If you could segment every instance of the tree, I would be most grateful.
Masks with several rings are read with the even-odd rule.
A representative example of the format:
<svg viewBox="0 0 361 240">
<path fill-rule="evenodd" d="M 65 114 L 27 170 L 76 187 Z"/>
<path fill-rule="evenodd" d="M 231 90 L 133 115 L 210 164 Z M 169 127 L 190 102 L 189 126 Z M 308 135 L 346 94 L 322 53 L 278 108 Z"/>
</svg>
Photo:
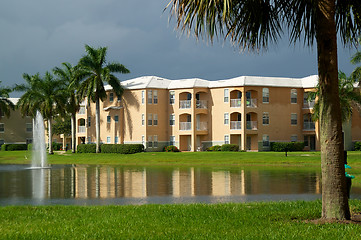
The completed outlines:
<svg viewBox="0 0 361 240">
<path fill-rule="evenodd" d="M 72 133 L 71 117 L 67 115 L 63 116 L 59 116 L 61 115 L 58 116 L 54 118 L 54 123 L 52 124 L 53 132 L 54 135 L 58 135 L 63 134 L 66 136 L 70 136 Z"/>
<path fill-rule="evenodd" d="M 353 71 L 351 74 L 351 77 L 353 80 L 358 82 L 361 83 L 361 66 L 357 66 Z M 351 61 L 351 63 L 355 65 L 361 63 L 361 52 L 359 51 L 358 51 L 352 56 Z M 359 39 L 359 44 L 361 44 L 361 36 Z"/>
<path fill-rule="evenodd" d="M 64 62 L 66 63 L 62 63 L 63 68 L 55 67 L 53 70 L 54 74 L 61 80 L 62 80 L 67 87 L 66 93 L 67 97 L 67 103 L 65 106 L 65 111 L 71 115 L 71 126 L 72 146 L 72 153 L 75 153 L 76 149 L 76 114 L 80 108 L 80 102 L 81 100 L 77 90 L 79 86 L 77 79 L 78 75 L 78 66 L 73 67 L 70 63 Z"/>
<path fill-rule="evenodd" d="M 266 0 L 220 0 L 216 1 L 210 0 L 199 1 L 195 0 L 173 0 L 167 5 L 171 7 L 172 16 L 176 17 L 177 27 L 189 31 L 194 30 L 196 37 L 205 35 L 212 41 L 215 36 L 219 35 L 228 38 L 242 49 L 254 50 L 267 49 L 270 41 L 276 43 L 282 36 L 283 28 L 289 30 L 291 42 L 296 42 L 303 39 L 304 44 L 312 46 L 316 40 L 317 47 L 318 69 L 319 80 L 320 130 L 322 182 L 322 217 L 328 219 L 350 219 L 350 214 L 346 189 L 346 184 L 343 154 L 341 112 L 338 91 L 337 38 L 337 31 L 344 44 L 354 44 L 360 34 L 361 26 L 361 2 L 357 0 L 276 0 L 272 1 Z"/>
<path fill-rule="evenodd" d="M 0 87 L 0 113 L 2 113 L 9 118 L 11 110 L 14 110 L 15 108 L 15 104 L 14 106 L 13 102 L 8 99 L 9 97 L 9 93 L 12 92 L 12 89 L 7 87 Z M 1 84 L 1 80 L 0 82 Z"/>
<path fill-rule="evenodd" d="M 79 79 L 80 79 L 78 91 L 80 96 L 83 98 L 87 98 L 88 102 L 93 101 L 96 105 L 96 152 L 99 153 L 100 151 L 100 121 L 99 117 L 100 113 L 100 102 L 107 98 L 106 92 L 104 88 L 104 83 L 108 83 L 113 89 L 113 90 L 118 97 L 121 97 L 123 90 L 119 80 L 113 73 L 121 73 L 125 74 L 130 72 L 125 66 L 117 62 L 107 63 L 106 60 L 107 48 L 105 47 L 94 48 L 87 45 L 85 47 L 87 54 L 80 59 L 78 64 L 79 68 Z"/>
</svg>

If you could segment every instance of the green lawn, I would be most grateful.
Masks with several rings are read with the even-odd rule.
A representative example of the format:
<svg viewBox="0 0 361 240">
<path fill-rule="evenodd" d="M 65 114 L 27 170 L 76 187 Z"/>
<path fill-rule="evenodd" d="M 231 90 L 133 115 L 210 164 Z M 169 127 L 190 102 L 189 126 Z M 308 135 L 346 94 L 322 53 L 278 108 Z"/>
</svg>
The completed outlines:
<svg viewBox="0 0 361 240">
<path fill-rule="evenodd" d="M 290 202 L 214 204 L 164 205 L 120 206 L 94 206 L 90 207 L 72 206 L 43 206 L 39 207 L 25 206 L 0 207 L 0 239 L 6 239 L 258 239 L 360 239 L 361 233 L 361 224 L 342 224 L 338 223 L 318 224 L 304 222 L 308 220 L 320 218 L 321 201 L 300 202 Z M 359 213 L 361 209 L 361 201 L 353 200 L 350 207 L 354 213 Z"/>
</svg>

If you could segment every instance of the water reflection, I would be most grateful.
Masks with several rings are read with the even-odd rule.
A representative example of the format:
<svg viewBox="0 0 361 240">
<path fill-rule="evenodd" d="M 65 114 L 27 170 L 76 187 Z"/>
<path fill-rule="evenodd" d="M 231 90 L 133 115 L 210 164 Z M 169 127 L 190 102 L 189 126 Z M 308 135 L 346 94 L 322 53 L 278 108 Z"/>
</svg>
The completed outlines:
<svg viewBox="0 0 361 240">
<path fill-rule="evenodd" d="M 93 166 L 82 165 L 76 166 L 54 166 L 50 169 L 39 169 L 29 170 L 22 166 L 0 165 L 0 200 L 4 201 L 18 198 L 39 200 L 44 199 L 103 199 L 165 197 L 180 198 L 188 198 L 204 196 L 215 197 L 249 196 L 254 195 L 269 195 L 320 194 L 321 184 L 320 173 L 316 172 L 289 170 L 278 171 L 274 170 L 252 170 L 238 169 L 222 170 L 198 168 L 145 168 L 127 167 Z"/>
</svg>

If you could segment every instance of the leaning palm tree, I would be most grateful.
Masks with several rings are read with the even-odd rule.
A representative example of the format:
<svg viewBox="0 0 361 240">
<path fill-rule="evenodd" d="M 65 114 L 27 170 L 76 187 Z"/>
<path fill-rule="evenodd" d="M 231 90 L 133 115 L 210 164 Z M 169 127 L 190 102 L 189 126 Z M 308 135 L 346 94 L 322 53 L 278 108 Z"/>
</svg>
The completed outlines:
<svg viewBox="0 0 361 240">
<path fill-rule="evenodd" d="M 291 42 L 303 41 L 305 45 L 313 45 L 316 41 L 318 57 L 318 69 L 320 92 L 319 98 L 320 110 L 319 114 L 321 134 L 320 138 L 321 146 L 322 190 L 322 218 L 349 219 L 350 214 L 346 189 L 346 181 L 344 173 L 342 135 L 342 122 L 340 114 L 340 105 L 338 91 L 337 39 L 338 32 L 344 44 L 355 44 L 361 31 L 361 5 L 359 0 L 276 0 L 272 1 L 266 0 L 220 0 L 216 1 L 210 0 L 171 0 L 169 4 L 172 14 L 176 19 L 178 28 L 194 32 L 196 36 L 207 36 L 212 41 L 215 36 L 223 36 L 228 38 L 242 49 L 254 50 L 267 49 L 270 42 L 276 43 L 282 37 L 283 29 L 289 30 Z"/>
<path fill-rule="evenodd" d="M 106 100 L 106 92 L 104 87 L 104 83 L 111 85 L 115 93 L 119 97 L 121 97 L 123 90 L 119 80 L 113 73 L 121 73 L 125 74 L 130 72 L 125 66 L 117 62 L 109 63 L 106 62 L 106 58 L 107 48 L 105 47 L 93 48 L 85 44 L 85 47 L 87 54 L 80 59 L 78 64 L 79 68 L 79 79 L 80 79 L 78 91 L 80 96 L 83 98 L 87 98 L 88 102 L 93 101 L 96 105 L 96 152 L 99 153 L 100 151 L 100 122 L 99 118 L 100 112 L 100 101 Z"/>
<path fill-rule="evenodd" d="M 66 63 L 62 63 L 63 68 L 55 67 L 53 70 L 54 74 L 60 79 L 62 80 L 67 87 L 66 94 L 68 99 L 65 108 L 66 112 L 71 115 L 71 126 L 72 144 L 71 149 L 72 147 L 72 153 L 75 153 L 76 149 L 76 114 L 80 108 L 80 102 L 81 100 L 77 91 L 78 85 L 77 77 L 78 75 L 78 66 L 73 66 L 69 63 L 65 62 Z"/>
<path fill-rule="evenodd" d="M 6 116 L 9 117 L 10 115 L 11 110 L 14 110 L 15 108 L 15 106 L 13 102 L 9 100 L 9 93 L 13 91 L 11 88 L 5 87 L 0 87 L 0 113 L 2 113 Z M 1 80 L 0 82 L 1 84 Z M 2 114 L 0 116 L 1 117 Z"/>
</svg>

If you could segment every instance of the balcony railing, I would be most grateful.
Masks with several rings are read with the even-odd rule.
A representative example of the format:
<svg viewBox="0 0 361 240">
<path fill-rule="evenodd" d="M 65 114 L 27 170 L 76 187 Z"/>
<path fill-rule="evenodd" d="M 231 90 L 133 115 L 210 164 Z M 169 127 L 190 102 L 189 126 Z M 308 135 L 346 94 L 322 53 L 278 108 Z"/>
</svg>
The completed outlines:
<svg viewBox="0 0 361 240">
<path fill-rule="evenodd" d="M 207 109 L 207 100 L 196 100 L 196 108 L 201 109 Z"/>
<path fill-rule="evenodd" d="M 206 131 L 208 129 L 207 122 L 197 122 L 197 131 Z"/>
<path fill-rule="evenodd" d="M 85 133 L 86 131 L 86 126 L 79 126 L 78 129 L 78 133 Z"/>
<path fill-rule="evenodd" d="M 257 106 L 257 99 L 247 99 L 246 102 L 246 106 L 252 108 L 256 108 Z"/>
<path fill-rule="evenodd" d="M 257 130 L 257 121 L 248 121 L 247 120 L 246 125 L 247 130 Z"/>
<path fill-rule="evenodd" d="M 240 121 L 231 121 L 230 128 L 232 130 L 241 130 L 242 128 L 242 122 Z"/>
<path fill-rule="evenodd" d="M 85 114 L 85 110 L 86 110 L 84 106 L 82 106 L 81 108 L 80 106 L 79 113 L 80 114 Z"/>
<path fill-rule="evenodd" d="M 240 108 L 241 106 L 241 99 L 231 99 L 231 107 L 236 108 Z"/>
<path fill-rule="evenodd" d="M 180 130 L 184 131 L 187 130 L 191 130 L 192 123 L 190 122 L 180 122 L 180 127 L 179 125 Z"/>
<path fill-rule="evenodd" d="M 315 101 L 304 101 L 303 106 L 303 108 L 309 109 L 314 107 Z"/>
<path fill-rule="evenodd" d="M 191 100 L 181 100 L 180 103 L 179 108 L 182 109 L 190 109 L 191 107 Z"/>
<path fill-rule="evenodd" d="M 315 123 L 313 122 L 304 122 L 303 125 L 303 130 L 315 130 Z"/>
</svg>

